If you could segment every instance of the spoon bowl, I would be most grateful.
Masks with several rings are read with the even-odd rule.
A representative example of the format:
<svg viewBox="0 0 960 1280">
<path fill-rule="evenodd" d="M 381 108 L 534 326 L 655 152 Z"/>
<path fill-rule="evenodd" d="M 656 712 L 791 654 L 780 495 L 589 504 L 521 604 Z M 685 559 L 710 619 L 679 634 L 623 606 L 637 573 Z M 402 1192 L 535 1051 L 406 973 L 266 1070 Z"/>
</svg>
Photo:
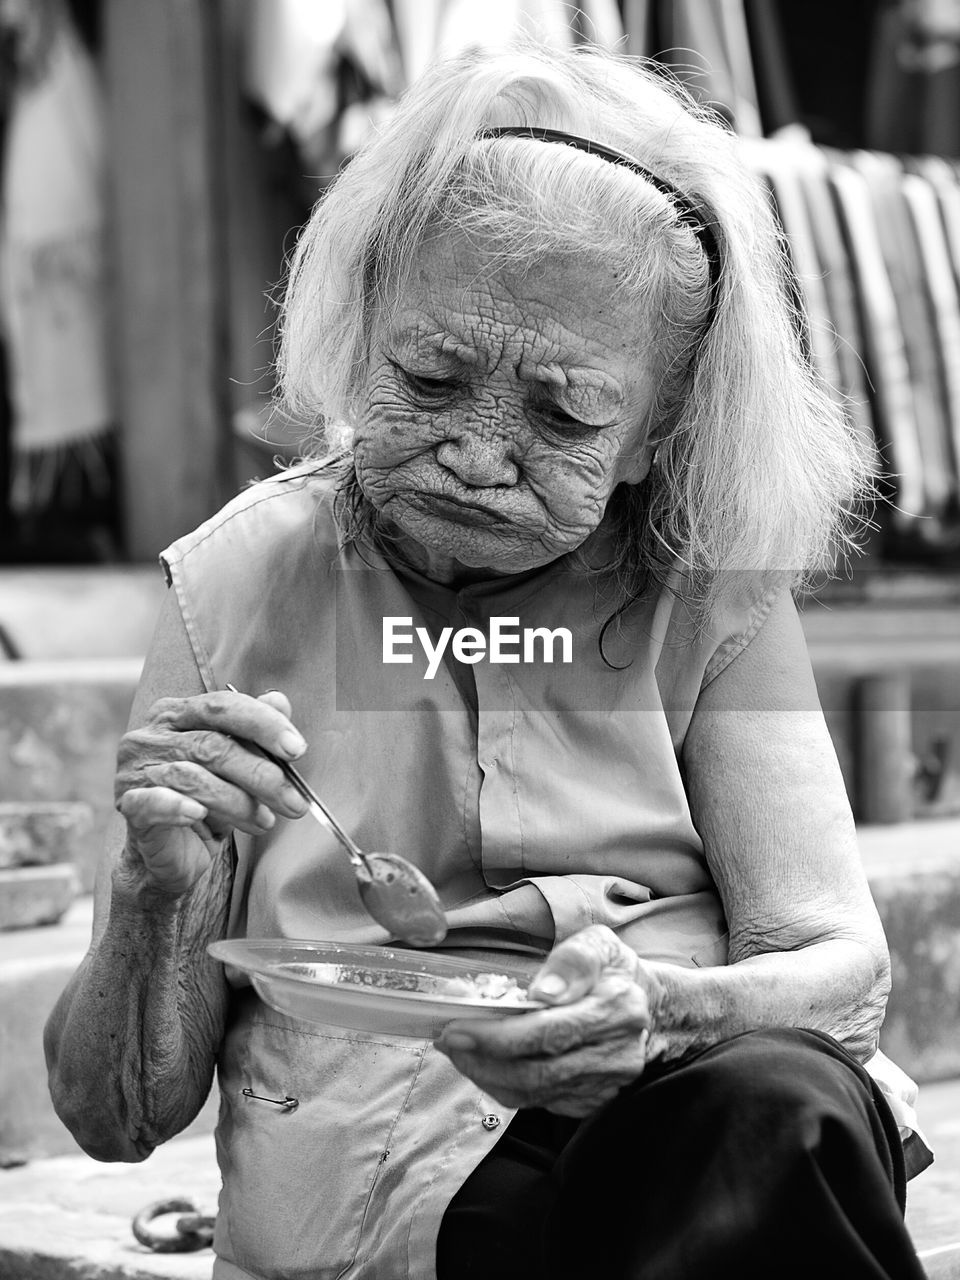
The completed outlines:
<svg viewBox="0 0 960 1280">
<path fill-rule="evenodd" d="M 400 855 L 387 853 L 366 853 L 359 848 L 302 775 L 294 766 L 258 744 L 248 743 L 254 749 L 279 767 L 291 784 L 306 801 L 311 815 L 334 835 L 348 855 L 356 877 L 361 900 L 369 915 L 398 940 L 417 947 L 435 946 L 445 938 L 447 930 L 446 920 L 436 889 L 421 870 Z M 226 684 L 230 692 L 240 692 L 232 685 Z"/>
<path fill-rule="evenodd" d="M 420 869 L 399 855 L 373 852 L 365 855 L 366 868 L 370 873 L 369 882 L 357 874 L 360 896 L 370 916 L 411 946 L 424 947 L 434 946 L 442 941 L 447 932 L 445 917 L 434 886 Z"/>
</svg>

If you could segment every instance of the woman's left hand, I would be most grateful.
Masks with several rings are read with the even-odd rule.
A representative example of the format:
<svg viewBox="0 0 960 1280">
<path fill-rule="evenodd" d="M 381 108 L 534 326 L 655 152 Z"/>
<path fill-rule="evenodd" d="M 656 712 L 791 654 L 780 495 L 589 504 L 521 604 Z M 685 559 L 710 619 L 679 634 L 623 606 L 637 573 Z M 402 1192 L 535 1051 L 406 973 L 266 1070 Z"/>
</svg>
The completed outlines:
<svg viewBox="0 0 960 1280">
<path fill-rule="evenodd" d="M 661 987 L 651 971 L 606 926 L 591 926 L 557 945 L 531 984 L 529 995 L 550 1007 L 501 1020 L 455 1020 L 446 1027 L 435 1043 L 459 1071 L 504 1105 L 521 1108 L 540 1107 L 578 1119 L 589 1115 L 642 1075 Z"/>
</svg>

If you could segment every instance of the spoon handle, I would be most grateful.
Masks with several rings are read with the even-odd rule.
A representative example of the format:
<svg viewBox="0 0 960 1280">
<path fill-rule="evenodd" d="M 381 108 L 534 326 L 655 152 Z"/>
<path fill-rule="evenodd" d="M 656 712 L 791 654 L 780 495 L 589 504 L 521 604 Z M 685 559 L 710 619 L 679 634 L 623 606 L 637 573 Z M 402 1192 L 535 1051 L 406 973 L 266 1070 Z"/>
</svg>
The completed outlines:
<svg viewBox="0 0 960 1280">
<path fill-rule="evenodd" d="M 340 842 L 356 866 L 368 869 L 366 856 L 341 826 L 329 810 L 319 799 L 296 769 L 290 764 L 268 752 L 267 756 L 282 769 L 290 782 L 300 793 L 307 802 L 311 813 L 320 823 L 328 828 Z"/>
<path fill-rule="evenodd" d="M 290 783 L 307 802 L 312 816 L 334 834 L 348 854 L 355 867 L 362 868 L 369 876 L 369 869 L 366 857 L 360 849 L 321 800 L 300 772 L 291 764 L 258 743 L 249 743 L 262 755 L 280 768 Z M 236 693 L 241 692 L 234 686 L 228 682 L 225 686 L 229 691 Z"/>
</svg>

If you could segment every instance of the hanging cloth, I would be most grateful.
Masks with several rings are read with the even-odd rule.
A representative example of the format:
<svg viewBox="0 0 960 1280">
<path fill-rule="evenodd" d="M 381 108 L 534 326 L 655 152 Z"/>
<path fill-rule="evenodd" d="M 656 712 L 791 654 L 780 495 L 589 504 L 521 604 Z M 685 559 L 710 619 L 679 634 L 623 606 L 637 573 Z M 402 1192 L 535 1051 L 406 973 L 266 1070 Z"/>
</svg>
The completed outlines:
<svg viewBox="0 0 960 1280">
<path fill-rule="evenodd" d="M 759 137 L 761 130 L 748 33 L 742 0 L 659 0 L 657 33 L 664 46 L 655 56 L 672 67 L 698 100 L 720 112 L 742 136 Z"/>
<path fill-rule="evenodd" d="M 943 423 L 946 438 L 944 445 L 946 477 L 952 488 L 952 500 L 955 506 L 960 484 L 957 467 L 960 462 L 960 302 L 935 189 L 931 183 L 916 174 L 906 174 L 901 183 L 909 215 L 914 226 L 923 271 L 922 280 L 932 311 L 931 336 L 939 361 L 946 407 Z"/>
<path fill-rule="evenodd" d="M 864 331 L 864 354 L 874 393 L 875 419 L 882 445 L 886 446 L 886 465 L 893 469 L 898 501 L 892 512 L 894 525 L 904 531 L 924 522 L 917 519 L 927 514 L 923 464 L 901 319 L 879 238 L 876 215 L 865 176 L 850 167 L 839 163 L 831 167 L 830 182 L 835 195 L 846 242 L 853 264 L 862 308 Z"/>
<path fill-rule="evenodd" d="M 747 21 L 743 0 L 719 0 L 717 11 L 723 42 L 731 72 L 731 79 L 735 95 L 734 108 L 736 129 L 742 137 L 761 137 L 763 132 L 760 115 L 758 94 Z"/>
<path fill-rule="evenodd" d="M 763 172 L 772 191 L 781 225 L 786 235 L 806 325 L 805 339 L 813 366 L 834 398 L 842 402 L 842 377 L 836 349 L 836 337 L 824 282 L 824 267 L 818 252 L 801 178 L 800 148 L 790 144 L 756 142 L 746 152 L 750 157 L 753 169 Z"/>
<path fill-rule="evenodd" d="M 343 28 L 346 14 L 345 0 L 324 0 L 323 5 L 311 0 L 249 0 L 244 12 L 244 87 L 247 94 L 270 118 L 286 128 L 298 139 L 311 135 L 328 124 L 335 114 L 337 105 L 332 73 L 333 47 Z"/>
<path fill-rule="evenodd" d="M 853 165 L 865 176 L 876 213 L 876 224 L 882 252 L 895 296 L 906 351 L 923 471 L 923 481 L 928 512 L 942 516 L 953 498 L 952 454 L 947 423 L 948 409 L 944 396 L 935 331 L 935 320 L 924 287 L 924 266 L 915 224 L 911 218 L 904 193 L 903 167 L 895 157 L 871 152 L 853 152 L 851 158 Z"/>
<path fill-rule="evenodd" d="M 530 36 L 550 47 L 567 48 L 584 37 L 596 44 L 612 48 L 623 38 L 623 26 L 615 0 L 582 0 L 577 4 L 559 0 L 485 0 L 482 5 L 473 0 L 446 0 L 434 53 L 443 57 L 471 48 L 494 48 L 502 46 L 519 34 Z"/>
<path fill-rule="evenodd" d="M 960 293 L 960 171 L 945 158 L 934 156 L 910 157 L 909 164 L 932 184 L 938 199 L 951 267 L 957 288 Z"/>
<path fill-rule="evenodd" d="M 752 62 L 756 85 L 756 96 L 763 132 L 769 135 L 786 126 L 801 122 L 801 114 L 780 13 L 770 0 L 743 0 Z"/>
<path fill-rule="evenodd" d="M 823 149 L 812 145 L 797 145 L 792 148 L 818 258 L 822 265 L 823 285 L 835 341 L 834 346 L 846 416 L 870 448 L 875 444 L 875 433 L 865 373 L 862 361 L 863 335 L 855 284 L 839 218 L 829 185 L 829 162 Z"/>
<path fill-rule="evenodd" d="M 444 11 L 447 6 L 447 0 L 392 0 L 392 9 L 401 63 L 406 84 L 412 84 L 424 73 L 432 59 L 438 44 Z"/>
<path fill-rule="evenodd" d="M 101 98 L 95 68 L 65 9 L 55 9 L 56 24 L 42 77 L 17 83 L 12 93 L 3 166 L 3 215 L 0 233 L 0 316 L 8 351 L 14 470 L 11 505 L 21 511 L 46 505 L 59 482 L 68 456 L 83 467 L 96 490 L 109 484 L 97 443 L 113 421 L 106 336 L 104 142 Z"/>
<path fill-rule="evenodd" d="M 884 151 L 960 156 L 960 4 L 955 0 L 897 0 L 879 13 L 868 78 L 866 120 L 868 145 Z"/>
<path fill-rule="evenodd" d="M 656 0 L 622 0 L 622 12 L 626 38 L 626 51 L 629 56 L 641 58 L 652 58 L 663 47 L 657 32 L 657 9 Z"/>
<path fill-rule="evenodd" d="M 616 0 L 581 0 L 580 4 L 566 6 L 569 12 L 569 20 L 575 43 L 599 45 L 609 49 L 617 48 L 623 51 L 625 32 L 620 8 Z"/>
</svg>

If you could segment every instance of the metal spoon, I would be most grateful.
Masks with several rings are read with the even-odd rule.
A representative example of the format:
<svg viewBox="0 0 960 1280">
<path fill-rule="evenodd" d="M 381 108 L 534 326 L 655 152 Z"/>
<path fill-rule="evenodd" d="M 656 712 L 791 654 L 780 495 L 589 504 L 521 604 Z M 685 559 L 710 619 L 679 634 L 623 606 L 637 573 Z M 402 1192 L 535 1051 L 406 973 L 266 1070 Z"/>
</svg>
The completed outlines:
<svg viewBox="0 0 960 1280">
<path fill-rule="evenodd" d="M 435 888 L 420 870 L 402 856 L 386 853 L 366 853 L 360 849 L 294 766 L 258 744 L 249 744 L 279 767 L 291 784 L 306 801 L 311 815 L 335 836 L 349 857 L 357 879 L 360 896 L 368 913 L 392 935 L 413 946 L 433 946 L 441 942 L 447 933 L 446 919 Z M 226 688 L 235 693 L 240 691 L 228 683 Z"/>
</svg>

